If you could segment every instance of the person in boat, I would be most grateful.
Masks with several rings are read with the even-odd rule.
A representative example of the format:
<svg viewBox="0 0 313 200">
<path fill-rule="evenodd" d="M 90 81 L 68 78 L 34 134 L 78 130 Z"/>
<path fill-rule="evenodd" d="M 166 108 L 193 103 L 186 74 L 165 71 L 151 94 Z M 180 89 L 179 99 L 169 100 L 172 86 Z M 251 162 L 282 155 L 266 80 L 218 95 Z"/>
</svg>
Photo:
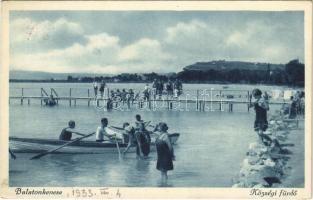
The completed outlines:
<svg viewBox="0 0 313 200">
<path fill-rule="evenodd" d="M 112 134 L 108 134 L 108 119 L 106 118 L 102 118 L 101 121 L 101 126 L 98 127 L 96 131 L 96 142 L 102 142 L 106 140 L 110 140 L 113 135 Z"/>
<path fill-rule="evenodd" d="M 73 133 L 81 136 L 85 136 L 86 135 L 72 130 L 75 128 L 75 121 L 71 120 L 68 123 L 68 127 L 63 128 L 59 137 L 59 141 L 60 140 L 70 141 L 72 139 L 72 135 Z"/>
<path fill-rule="evenodd" d="M 128 144 L 126 148 L 123 153 L 125 155 L 128 151 L 130 148 L 131 147 L 136 147 L 136 154 L 138 158 L 140 155 L 140 151 L 136 136 L 135 135 L 135 128 L 131 126 L 130 125 L 130 124 L 126 122 L 126 123 L 123 124 L 123 127 L 125 131 L 125 133 L 127 136 L 128 140 Z"/>
<path fill-rule="evenodd" d="M 9 147 L 9 151 L 11 158 L 15 160 L 16 159 L 16 155 L 14 154 L 10 148 Z"/>
<path fill-rule="evenodd" d="M 269 110 L 268 96 L 266 92 L 262 96 L 262 91 L 258 89 L 254 89 L 252 92 L 252 96 L 253 96 L 255 100 L 251 104 L 250 106 L 252 107 L 253 106 L 255 110 L 256 115 L 254 125 L 254 129 L 258 135 L 260 139 L 265 145 L 269 143 L 268 138 L 265 137 L 263 133 L 268 127 L 267 115 L 267 111 Z"/>
<path fill-rule="evenodd" d="M 174 151 L 173 147 L 171 143 L 167 132 L 168 128 L 167 124 L 165 123 L 161 123 L 158 125 L 158 129 L 160 132 L 159 136 L 156 139 L 156 143 L 155 141 L 157 153 L 157 162 L 156 169 L 160 171 L 161 171 L 161 176 L 162 182 L 166 182 L 168 178 L 167 173 L 167 171 L 172 170 L 173 170 L 173 160 L 175 160 Z"/>
</svg>

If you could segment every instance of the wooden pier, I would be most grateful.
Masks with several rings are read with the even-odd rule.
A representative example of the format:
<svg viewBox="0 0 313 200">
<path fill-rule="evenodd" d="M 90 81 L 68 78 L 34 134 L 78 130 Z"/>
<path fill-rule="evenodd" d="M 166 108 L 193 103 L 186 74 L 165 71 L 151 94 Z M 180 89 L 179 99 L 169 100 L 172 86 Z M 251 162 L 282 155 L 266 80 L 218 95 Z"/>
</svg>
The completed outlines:
<svg viewBox="0 0 313 200">
<path fill-rule="evenodd" d="M 214 90 L 217 97 L 209 99 L 205 98 L 205 95 L 201 94 L 201 90 L 197 90 L 195 94 L 197 95 L 191 99 L 183 98 L 173 98 L 167 95 L 163 95 L 162 99 L 156 98 L 156 95 L 151 95 L 151 99 L 145 100 L 141 99 L 137 99 L 133 101 L 121 101 L 123 100 L 116 101 L 109 98 L 108 97 L 110 93 L 110 89 L 106 87 L 105 96 L 96 98 L 90 95 L 90 89 L 86 90 L 86 97 L 78 96 L 73 96 L 72 92 L 74 88 L 69 88 L 68 96 L 59 96 L 55 88 L 50 88 L 50 96 L 44 88 L 40 88 L 40 96 L 26 96 L 25 93 L 24 88 L 21 88 L 21 95 L 9 97 L 9 105 L 12 100 L 19 100 L 21 105 L 26 104 L 30 106 L 31 100 L 39 100 L 42 107 L 46 98 L 47 100 L 52 94 L 57 106 L 61 102 L 68 102 L 68 106 L 77 106 L 77 102 L 82 101 L 87 103 L 87 106 L 91 106 L 91 104 L 98 107 L 103 107 L 107 109 L 113 109 L 119 106 L 124 106 L 126 105 L 128 109 L 135 108 L 141 109 L 145 107 L 147 109 L 152 110 L 156 110 L 156 105 L 162 103 L 162 108 L 169 110 L 173 110 L 177 104 L 181 105 L 185 105 L 187 111 L 187 105 L 194 105 L 195 111 L 205 111 L 212 110 L 213 105 L 219 109 L 213 109 L 221 111 L 228 110 L 228 112 L 233 112 L 235 105 L 246 105 L 247 111 L 250 112 L 250 103 L 251 105 L 250 92 L 248 91 L 240 90 L 236 90 L 246 94 L 244 95 L 241 94 L 239 99 L 230 99 L 224 98 L 223 93 L 235 90 Z M 286 101 L 270 101 L 270 105 L 281 105 L 286 104 Z M 107 106 L 109 101 L 112 105 L 112 107 Z"/>
</svg>

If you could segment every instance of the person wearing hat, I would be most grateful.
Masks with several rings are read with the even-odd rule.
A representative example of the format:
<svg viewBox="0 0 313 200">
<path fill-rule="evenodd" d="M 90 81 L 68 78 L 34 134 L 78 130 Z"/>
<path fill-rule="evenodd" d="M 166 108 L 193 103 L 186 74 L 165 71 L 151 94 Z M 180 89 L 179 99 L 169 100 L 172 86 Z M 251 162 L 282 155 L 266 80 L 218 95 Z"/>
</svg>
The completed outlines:
<svg viewBox="0 0 313 200">
<path fill-rule="evenodd" d="M 86 135 L 72 130 L 75 128 L 75 121 L 71 120 L 68 123 L 68 127 L 65 127 L 64 130 L 63 128 L 59 137 L 59 140 L 63 140 L 67 141 L 71 140 L 72 136 L 73 133 L 81 136 L 85 136 Z"/>
<path fill-rule="evenodd" d="M 254 101 L 250 106 L 252 107 L 253 106 L 255 110 L 256 116 L 254 124 L 254 128 L 257 133 L 259 136 L 262 142 L 266 144 L 264 140 L 266 139 L 264 136 L 263 132 L 268 128 L 267 113 L 268 109 L 269 111 L 268 96 L 266 92 L 262 96 L 262 91 L 259 89 L 254 89 L 252 92 L 252 96 L 253 96 L 255 100 Z"/>
<path fill-rule="evenodd" d="M 158 128 L 160 132 L 160 133 L 155 142 L 157 151 L 157 162 L 156 169 L 160 171 L 161 171 L 161 178 L 163 183 L 167 181 L 168 177 L 167 175 L 167 171 L 172 170 L 173 170 L 173 160 L 175 159 L 174 152 L 173 148 L 167 133 L 168 127 L 166 123 L 159 123 Z"/>
</svg>

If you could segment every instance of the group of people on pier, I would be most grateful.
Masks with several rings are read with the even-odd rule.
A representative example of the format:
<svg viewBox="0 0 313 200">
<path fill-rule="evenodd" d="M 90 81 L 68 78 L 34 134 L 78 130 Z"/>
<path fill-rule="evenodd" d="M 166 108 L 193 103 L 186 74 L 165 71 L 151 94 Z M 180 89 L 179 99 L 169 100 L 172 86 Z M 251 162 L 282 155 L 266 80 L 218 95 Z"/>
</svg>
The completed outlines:
<svg viewBox="0 0 313 200">
<path fill-rule="evenodd" d="M 298 91 L 292 96 L 290 96 L 290 104 L 284 104 L 282 108 L 282 112 L 283 114 L 288 116 L 289 119 L 294 119 L 299 115 L 304 115 L 305 107 L 305 95 L 304 91 Z"/>
<path fill-rule="evenodd" d="M 150 99 L 153 94 L 154 99 L 156 97 L 162 97 L 162 95 L 177 97 L 182 94 L 183 87 L 181 81 L 177 79 L 175 81 L 169 80 L 165 83 L 161 80 L 154 79 L 152 83 L 152 87 L 150 88 L 149 84 L 147 83 L 141 92 L 137 92 L 138 96 L 143 95 L 141 96 L 145 99 Z M 104 95 L 104 91 L 106 87 L 106 84 L 103 79 L 99 84 L 97 81 L 93 81 L 94 94 L 96 98 L 98 94 L 98 90 L 100 92 L 100 96 L 103 97 Z M 126 89 L 122 89 L 122 91 L 119 90 L 121 89 L 116 89 L 116 91 L 112 90 L 111 91 L 110 97 L 112 98 L 113 93 L 115 98 L 116 96 L 121 97 L 121 101 L 123 96 L 123 94 L 125 98 L 127 94 L 133 95 L 135 98 L 133 89 L 129 89 L 127 92 Z"/>
<path fill-rule="evenodd" d="M 160 98 L 164 93 L 165 90 L 165 94 L 169 96 L 177 97 L 182 94 L 183 87 L 182 86 L 182 82 L 178 79 L 177 78 L 174 82 L 171 80 L 169 80 L 165 83 L 161 80 L 154 79 L 154 80 L 152 84 L 153 91 L 154 95 L 158 96 Z"/>
<path fill-rule="evenodd" d="M 96 80 L 93 82 L 93 86 L 95 97 L 98 95 L 98 89 L 100 93 L 101 98 L 102 97 L 104 96 L 104 92 L 106 85 L 105 81 L 103 80 L 102 79 L 100 83 L 99 84 Z"/>
<path fill-rule="evenodd" d="M 147 130 L 146 127 L 149 126 L 150 122 L 145 122 L 141 117 L 138 113 L 135 117 L 135 121 L 133 125 L 128 122 L 125 122 L 122 128 L 117 128 L 122 131 L 122 138 L 118 136 L 118 133 L 115 129 L 118 127 L 109 127 L 109 123 L 107 118 L 102 118 L 99 127 L 97 127 L 95 141 L 98 142 L 111 142 L 113 143 L 119 140 L 123 143 L 128 143 L 123 153 L 124 156 L 132 146 L 136 148 L 136 157 L 139 159 L 143 158 L 143 159 L 147 158 L 150 152 L 151 140 L 150 134 L 156 134 L 155 144 L 157 152 L 157 163 L 156 167 L 161 173 L 162 183 L 166 182 L 167 178 L 167 171 L 173 170 L 173 160 L 175 159 L 173 147 L 167 132 L 168 128 L 167 124 L 162 122 L 154 126 L 154 130 L 152 132 Z M 73 133 L 80 136 L 85 136 L 85 134 L 80 133 L 74 130 L 75 126 L 75 121 L 71 120 L 68 122 L 68 126 L 63 129 L 62 130 L 58 140 L 68 141 L 72 140 Z"/>
</svg>

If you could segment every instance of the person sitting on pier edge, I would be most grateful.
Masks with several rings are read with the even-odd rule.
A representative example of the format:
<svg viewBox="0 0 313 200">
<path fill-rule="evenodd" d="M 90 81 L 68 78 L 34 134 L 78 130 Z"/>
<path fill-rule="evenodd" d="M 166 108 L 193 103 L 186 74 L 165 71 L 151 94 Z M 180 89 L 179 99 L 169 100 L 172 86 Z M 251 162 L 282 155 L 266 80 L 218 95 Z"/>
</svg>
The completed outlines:
<svg viewBox="0 0 313 200">
<path fill-rule="evenodd" d="M 71 130 L 75 128 L 75 121 L 71 120 L 68 123 L 68 127 L 67 127 L 63 129 L 62 129 L 61 133 L 59 137 L 59 141 L 60 140 L 70 141 L 72 139 L 72 135 L 73 133 L 81 136 L 85 136 L 86 135 L 81 133 Z"/>
<path fill-rule="evenodd" d="M 162 181 L 163 183 L 167 181 L 168 177 L 167 175 L 167 171 L 172 170 L 173 170 L 173 160 L 175 160 L 174 151 L 171 143 L 167 133 L 168 127 L 166 123 L 160 123 L 158 126 L 160 133 L 155 142 L 157 151 L 157 162 L 156 169 L 160 171 L 161 171 L 161 175 Z"/>
<path fill-rule="evenodd" d="M 101 142 L 105 141 L 105 136 L 106 138 L 106 140 L 110 140 L 110 139 L 113 135 L 108 134 L 107 132 L 108 126 L 107 128 L 108 124 L 108 119 L 106 118 L 102 118 L 101 121 L 101 126 L 98 127 L 96 131 L 96 142 Z"/>
<path fill-rule="evenodd" d="M 136 152 L 137 156 L 140 156 L 140 153 L 138 144 L 135 134 L 135 128 L 131 126 L 130 125 L 130 124 L 126 122 L 126 123 L 123 124 L 123 127 L 125 131 L 126 136 L 127 134 L 128 144 L 126 148 L 123 153 L 124 154 L 126 154 L 130 147 L 135 146 L 136 146 Z"/>
<path fill-rule="evenodd" d="M 252 94 L 255 100 L 250 106 L 254 106 L 255 112 L 256 112 L 256 116 L 254 124 L 254 129 L 257 133 L 261 141 L 266 145 L 270 143 L 271 143 L 271 139 L 268 137 L 264 137 L 266 136 L 262 133 L 268 128 L 267 113 L 268 109 L 269 110 L 268 100 L 268 96 L 266 92 L 265 92 L 263 96 L 261 90 L 257 89 L 252 90 Z"/>
</svg>

